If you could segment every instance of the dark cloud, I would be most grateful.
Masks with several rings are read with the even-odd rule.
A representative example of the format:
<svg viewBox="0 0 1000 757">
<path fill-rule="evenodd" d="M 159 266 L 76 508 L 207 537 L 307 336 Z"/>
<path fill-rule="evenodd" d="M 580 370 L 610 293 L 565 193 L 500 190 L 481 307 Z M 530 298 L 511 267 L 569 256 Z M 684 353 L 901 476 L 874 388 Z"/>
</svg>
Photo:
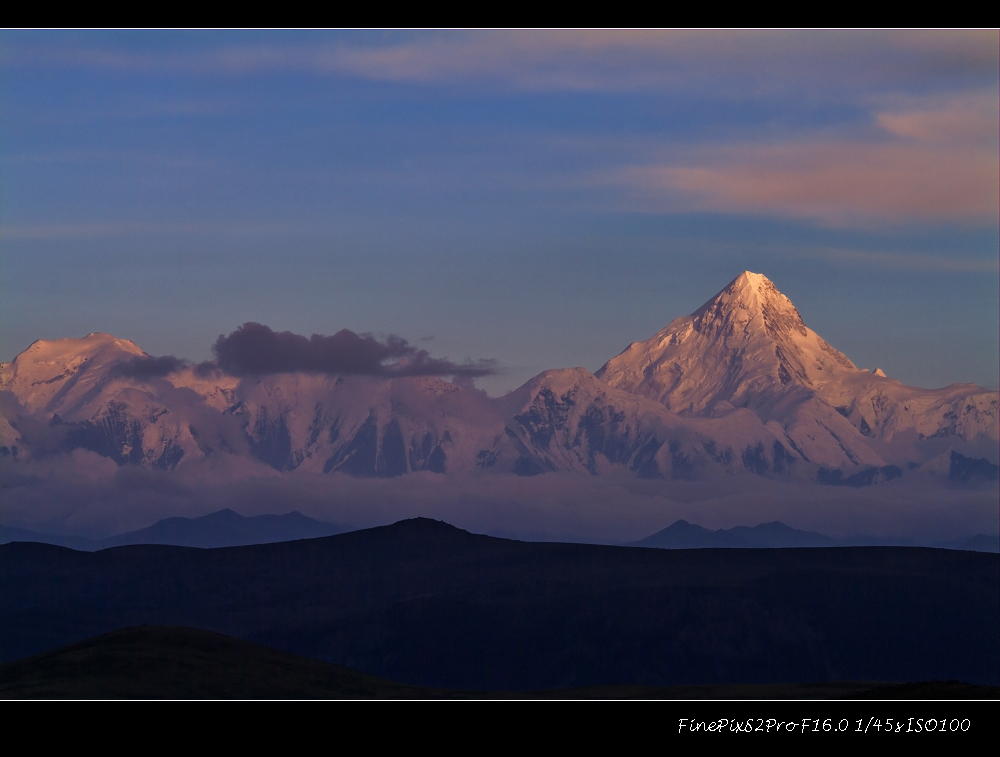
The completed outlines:
<svg viewBox="0 0 1000 757">
<path fill-rule="evenodd" d="M 411 345 L 403 338 L 391 334 L 381 342 L 368 334 L 360 334 L 344 329 L 331 336 L 313 334 L 310 338 L 290 332 L 275 332 L 265 325 L 248 321 L 226 337 L 221 334 L 212 348 L 220 368 L 231 375 L 240 376 L 293 372 L 336 374 L 356 374 L 391 377 L 402 376 L 440 376 L 479 377 L 497 373 L 495 361 L 487 360 L 457 364 L 449 360 L 430 357 L 428 352 Z"/>
<path fill-rule="evenodd" d="M 169 355 L 157 357 L 145 355 L 135 357 L 114 366 L 111 371 L 112 375 L 142 380 L 163 377 L 187 366 L 188 362 L 174 356 Z"/>
<path fill-rule="evenodd" d="M 196 375 L 202 378 L 217 377 L 225 374 L 216 361 L 204 361 L 194 365 L 194 371 Z"/>
</svg>

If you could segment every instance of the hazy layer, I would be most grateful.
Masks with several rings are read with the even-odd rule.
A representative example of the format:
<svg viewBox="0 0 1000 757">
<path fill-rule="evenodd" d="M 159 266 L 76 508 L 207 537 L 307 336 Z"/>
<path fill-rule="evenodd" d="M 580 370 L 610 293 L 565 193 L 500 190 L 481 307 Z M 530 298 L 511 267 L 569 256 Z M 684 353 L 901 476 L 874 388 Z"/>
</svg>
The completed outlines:
<svg viewBox="0 0 1000 757">
<path fill-rule="evenodd" d="M 241 457 L 216 458 L 169 473 L 116 464 L 84 449 L 65 457 L 16 465 L 0 461 L 4 525 L 40 531 L 100 537 L 148 526 L 164 517 L 204 515 L 227 507 L 247 516 L 296 510 L 319 520 L 357 527 L 375 526 L 417 516 L 436 518 L 475 532 L 526 539 L 619 543 L 641 539 L 681 518 L 714 529 L 781 520 L 792 527 L 842 537 L 861 535 L 928 543 L 980 533 L 995 534 L 999 529 L 995 486 L 976 491 L 927 487 L 917 477 L 863 489 L 794 484 L 747 477 L 716 482 L 650 482 L 620 477 L 593 478 L 554 473 L 528 478 L 509 475 L 451 476 L 420 472 L 390 480 L 362 479 L 336 474 L 282 474 Z"/>
</svg>

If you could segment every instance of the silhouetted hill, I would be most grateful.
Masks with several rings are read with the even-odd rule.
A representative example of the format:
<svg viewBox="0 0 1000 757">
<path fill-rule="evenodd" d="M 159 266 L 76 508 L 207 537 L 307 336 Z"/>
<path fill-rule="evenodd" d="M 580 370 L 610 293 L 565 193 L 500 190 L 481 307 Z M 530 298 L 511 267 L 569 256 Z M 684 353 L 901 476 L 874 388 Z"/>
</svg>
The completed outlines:
<svg viewBox="0 0 1000 757">
<path fill-rule="evenodd" d="M 200 699 L 369 698 L 440 698 L 441 692 L 402 685 L 345 668 L 211 632 L 187 628 L 155 626 L 141 626 L 122 629 L 40 655 L 0 666 L 0 698 Z"/>
<path fill-rule="evenodd" d="M 532 692 L 476 692 L 407 686 L 338 666 L 215 633 L 195 629 L 146 625 L 122 629 L 22 660 L 0 665 L 0 699 L 315 699 L 401 699 L 480 698 L 645 699 L 869 699 L 876 698 L 937 699 L 998 699 L 998 688 L 937 681 L 899 685 L 849 681 L 826 683 L 657 687 L 638 685 L 605 686 Z"/>
<path fill-rule="evenodd" d="M 751 527 L 742 526 L 729 529 L 710 530 L 683 520 L 679 520 L 670 526 L 638 542 L 634 542 L 631 546 L 671 549 L 722 548 L 778 548 L 801 547 L 827 547 L 836 545 L 834 540 L 822 534 L 794 529 L 778 521 Z"/>
<path fill-rule="evenodd" d="M 416 519 L 388 526 L 311 540 L 207 550 L 151 545 L 125 546 L 88 554 L 48 545 L 18 543 L 0 546 L 0 652 L 9 661 L 138 623 L 181 625 L 219 632 L 414 685 L 467 689 L 516 691 L 627 684 L 655 686 L 855 680 L 894 681 L 955 680 L 996 685 L 1000 676 L 1000 559 L 997 555 L 951 550 L 858 547 L 818 549 L 666 550 L 572 544 L 526 543 L 471 534 L 434 520 Z"/>
</svg>

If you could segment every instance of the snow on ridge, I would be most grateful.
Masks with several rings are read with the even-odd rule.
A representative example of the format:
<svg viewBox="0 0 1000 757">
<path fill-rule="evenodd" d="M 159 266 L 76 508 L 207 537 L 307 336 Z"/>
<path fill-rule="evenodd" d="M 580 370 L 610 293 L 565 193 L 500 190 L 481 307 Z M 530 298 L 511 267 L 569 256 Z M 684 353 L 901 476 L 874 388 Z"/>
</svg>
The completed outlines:
<svg viewBox="0 0 1000 757">
<path fill-rule="evenodd" d="M 670 479 L 746 474 L 815 480 L 823 470 L 828 482 L 884 478 L 942 455 L 945 448 L 976 454 L 998 438 L 998 394 L 967 384 L 931 391 L 908 387 L 878 371 L 861 370 L 806 326 L 794 304 L 764 275 L 745 271 L 694 313 L 675 319 L 650 339 L 633 343 L 594 374 L 580 367 L 546 370 L 504 397 L 492 399 L 465 383 L 434 377 L 333 376 L 293 373 L 241 379 L 220 374 L 202 375 L 191 365 L 154 379 L 129 378 L 114 366 L 147 353 L 130 341 L 98 332 L 79 339 L 40 340 L 0 368 L 0 385 L 21 403 L 14 415 L 4 405 L 3 448 L 31 446 L 17 413 L 36 416 L 24 429 L 58 423 L 67 444 L 81 446 L 118 461 L 168 469 L 221 454 L 250 457 L 277 470 L 389 477 L 415 472 L 532 475 L 556 470 Z"/>
</svg>

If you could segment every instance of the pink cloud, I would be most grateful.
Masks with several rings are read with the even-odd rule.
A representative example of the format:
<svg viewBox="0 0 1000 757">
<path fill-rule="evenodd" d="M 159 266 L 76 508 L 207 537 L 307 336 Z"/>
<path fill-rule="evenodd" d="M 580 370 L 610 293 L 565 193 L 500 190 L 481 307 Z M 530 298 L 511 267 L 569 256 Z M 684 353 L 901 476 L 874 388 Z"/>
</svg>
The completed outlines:
<svg viewBox="0 0 1000 757">
<path fill-rule="evenodd" d="M 655 165 L 626 168 L 614 180 L 627 185 L 648 210 L 689 210 L 763 214 L 819 219 L 836 225 L 861 220 L 900 221 L 925 219 L 994 224 L 998 216 L 1000 161 L 995 147 L 979 145 L 827 142 L 815 141 L 783 146 L 747 145 L 704 150 L 694 165 Z"/>
<path fill-rule="evenodd" d="M 927 142 L 976 143 L 995 145 L 1000 131 L 1000 107 L 995 89 L 987 92 L 969 93 L 953 97 L 942 102 L 914 102 L 900 108 L 886 110 L 876 114 L 876 121 L 879 126 L 895 136 Z"/>
</svg>

